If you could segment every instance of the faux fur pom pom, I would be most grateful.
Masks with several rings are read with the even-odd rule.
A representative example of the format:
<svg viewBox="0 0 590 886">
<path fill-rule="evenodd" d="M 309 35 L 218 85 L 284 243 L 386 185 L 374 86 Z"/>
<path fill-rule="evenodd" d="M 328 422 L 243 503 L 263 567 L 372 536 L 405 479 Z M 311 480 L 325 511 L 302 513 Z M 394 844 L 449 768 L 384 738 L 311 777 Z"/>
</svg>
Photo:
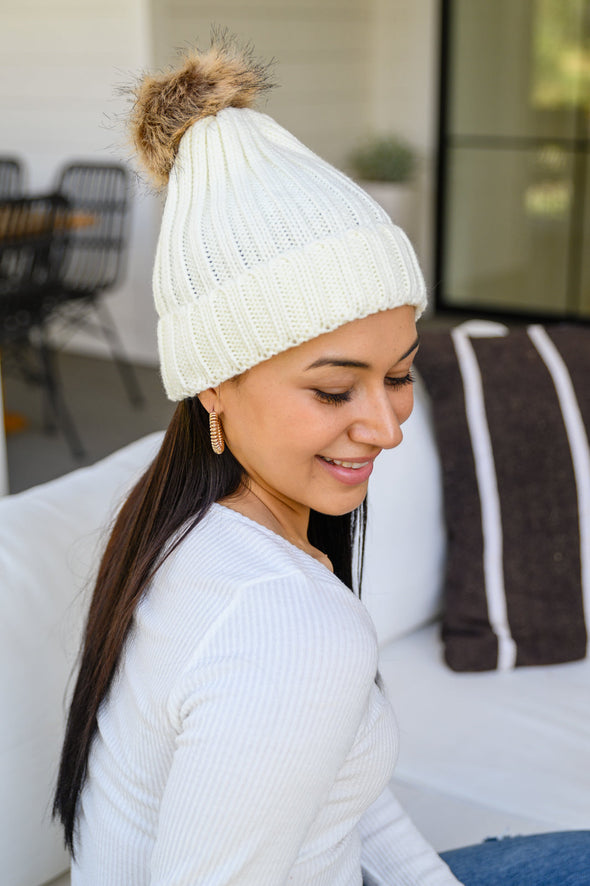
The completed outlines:
<svg viewBox="0 0 590 886">
<path fill-rule="evenodd" d="M 183 55 L 181 67 L 156 75 L 146 75 L 133 90 L 134 103 L 129 122 L 132 140 L 139 159 L 155 184 L 160 187 L 166 185 L 182 136 L 189 127 L 200 119 L 213 115 L 227 107 L 246 108 L 251 107 L 260 93 L 272 87 L 268 72 L 270 65 L 257 61 L 250 46 L 240 46 L 235 39 L 225 32 L 213 35 L 210 48 L 204 52 L 193 50 Z"/>
</svg>

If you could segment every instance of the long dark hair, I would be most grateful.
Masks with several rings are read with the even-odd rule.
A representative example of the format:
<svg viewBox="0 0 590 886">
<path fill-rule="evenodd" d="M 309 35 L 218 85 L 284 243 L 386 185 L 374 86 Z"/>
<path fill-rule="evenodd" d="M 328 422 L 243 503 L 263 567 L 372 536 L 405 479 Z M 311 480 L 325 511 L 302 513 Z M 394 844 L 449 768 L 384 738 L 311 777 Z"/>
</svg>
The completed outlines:
<svg viewBox="0 0 590 886">
<path fill-rule="evenodd" d="M 78 800 L 86 778 L 90 749 L 97 727 L 98 710 L 111 685 L 133 617 L 134 611 L 148 583 L 163 561 L 162 552 L 166 547 L 168 556 L 181 540 L 205 515 L 212 503 L 236 492 L 244 481 L 244 470 L 227 448 L 221 456 L 214 454 L 210 444 L 207 412 L 196 397 L 179 402 L 155 460 L 137 483 L 119 511 L 102 558 L 86 623 L 79 670 L 69 711 L 52 813 L 60 819 L 64 829 L 66 845 L 74 857 L 75 828 Z M 366 515 L 364 504 L 353 513 L 335 517 L 311 511 L 308 536 L 310 542 L 330 558 L 336 575 L 353 590 L 353 561 L 356 544 L 357 587 L 360 594 Z M 173 544 L 168 544 L 178 532 Z"/>
</svg>

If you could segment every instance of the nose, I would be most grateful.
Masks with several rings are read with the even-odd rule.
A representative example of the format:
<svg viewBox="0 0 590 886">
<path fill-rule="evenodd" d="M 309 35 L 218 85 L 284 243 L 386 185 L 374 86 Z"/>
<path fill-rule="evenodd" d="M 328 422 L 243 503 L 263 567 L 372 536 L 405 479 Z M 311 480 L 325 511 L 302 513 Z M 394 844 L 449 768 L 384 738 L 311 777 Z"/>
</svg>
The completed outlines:
<svg viewBox="0 0 590 886">
<path fill-rule="evenodd" d="M 411 389 L 404 393 L 403 402 L 396 401 L 384 390 L 368 398 L 362 413 L 349 429 L 350 439 L 354 442 L 367 444 L 382 449 L 391 449 L 399 445 L 403 439 L 402 424 L 408 417 L 414 404 Z"/>
</svg>

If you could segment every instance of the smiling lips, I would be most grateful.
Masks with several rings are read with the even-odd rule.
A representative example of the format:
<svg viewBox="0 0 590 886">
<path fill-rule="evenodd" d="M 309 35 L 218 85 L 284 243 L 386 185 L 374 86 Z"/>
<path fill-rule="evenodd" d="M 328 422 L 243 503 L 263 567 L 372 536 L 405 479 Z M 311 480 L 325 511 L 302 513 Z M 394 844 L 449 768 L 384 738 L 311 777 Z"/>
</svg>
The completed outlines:
<svg viewBox="0 0 590 886">
<path fill-rule="evenodd" d="M 364 483 L 369 477 L 373 469 L 374 458 L 359 460 L 353 460 L 335 459 L 324 456 L 317 456 L 319 461 L 325 469 L 330 473 L 333 478 L 346 485 L 355 485 Z"/>
<path fill-rule="evenodd" d="M 329 463 L 348 468 L 355 470 L 357 470 L 364 467 L 372 461 L 371 459 L 364 461 L 355 462 L 333 459 L 324 456 L 320 456 L 321 459 Z"/>
</svg>

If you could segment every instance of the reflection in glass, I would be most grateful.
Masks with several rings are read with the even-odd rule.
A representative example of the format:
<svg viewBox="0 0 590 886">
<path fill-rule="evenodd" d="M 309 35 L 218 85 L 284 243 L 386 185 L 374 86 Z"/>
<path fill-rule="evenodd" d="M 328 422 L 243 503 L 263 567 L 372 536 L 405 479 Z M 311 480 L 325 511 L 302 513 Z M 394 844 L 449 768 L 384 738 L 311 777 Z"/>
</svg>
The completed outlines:
<svg viewBox="0 0 590 886">
<path fill-rule="evenodd" d="M 590 49 L 587 24 L 588 3 L 583 0 L 536 0 L 533 23 L 533 57 L 531 102 L 534 107 L 540 109 L 572 108 L 588 110 L 588 99 L 590 95 Z"/>
<path fill-rule="evenodd" d="M 590 316 L 590 202 L 590 188 L 588 167 L 590 110 L 590 0 L 448 0 L 448 79 L 446 125 L 441 144 L 445 199 L 442 215 L 442 299 L 445 304 L 534 314 Z"/>
<path fill-rule="evenodd" d="M 571 158 L 566 155 L 560 158 L 561 177 L 547 173 L 545 155 L 548 150 L 475 150 L 457 148 L 452 151 L 448 173 L 453 199 L 447 206 L 446 224 L 449 249 L 446 272 L 446 288 L 449 303 L 457 306 L 475 304 L 483 308 L 525 311 L 532 309 L 553 314 L 564 313 L 567 307 L 570 218 L 569 205 L 570 200 Z"/>
</svg>

